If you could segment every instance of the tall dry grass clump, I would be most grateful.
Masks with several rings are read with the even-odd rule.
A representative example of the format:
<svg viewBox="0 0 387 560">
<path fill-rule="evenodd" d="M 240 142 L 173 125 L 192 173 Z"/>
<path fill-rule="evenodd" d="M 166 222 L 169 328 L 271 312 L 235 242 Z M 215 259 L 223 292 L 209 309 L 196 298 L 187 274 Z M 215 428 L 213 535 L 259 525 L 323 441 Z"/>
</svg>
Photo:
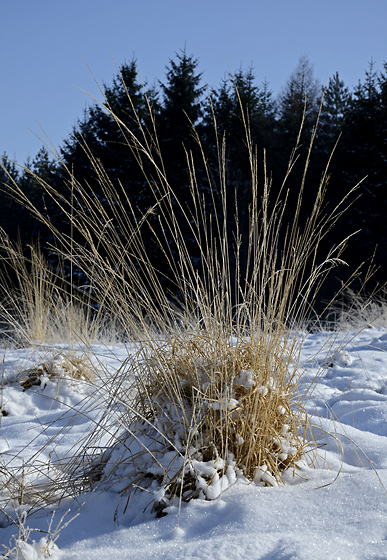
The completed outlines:
<svg viewBox="0 0 387 560">
<path fill-rule="evenodd" d="M 116 334 L 113 318 L 102 317 L 101 310 L 92 305 L 91 299 L 81 290 L 71 284 L 71 278 L 65 276 L 63 259 L 54 266 L 48 262 L 39 244 L 31 244 L 25 251 L 20 242 L 11 241 L 4 230 L 0 230 L 0 249 L 1 257 L 0 280 L 0 316 L 1 334 L 5 343 L 35 347 L 40 345 L 61 343 L 71 346 L 82 344 L 88 345 L 99 340 L 113 340 Z"/>
<path fill-rule="evenodd" d="M 197 163 L 190 152 L 186 153 L 190 195 L 184 203 L 175 194 L 164 168 L 154 120 L 153 130 L 145 129 L 139 118 L 136 123 L 142 134 L 140 139 L 117 117 L 107 103 L 102 107 L 115 121 L 124 141 L 142 169 L 153 203 L 140 217 L 123 188 L 109 178 L 86 144 L 79 140 L 94 170 L 102 196 L 98 198 L 63 165 L 68 175 L 68 195 L 35 178 L 67 217 L 77 236 L 66 236 L 33 207 L 15 183 L 12 195 L 36 213 L 55 235 L 60 252 L 88 278 L 95 302 L 118 322 L 130 340 L 136 343 L 137 351 L 95 395 L 104 402 L 104 413 L 82 448 L 95 450 L 86 459 L 77 457 L 67 470 L 72 481 L 79 479 L 81 487 L 112 487 L 124 495 L 141 486 L 154 494 L 154 510 L 161 515 L 177 494 L 183 501 L 198 496 L 214 499 L 240 475 L 261 484 L 275 485 L 281 482 L 284 469 L 294 468 L 313 444 L 299 391 L 298 331 L 310 315 L 318 291 L 330 270 L 340 263 L 346 239 L 322 256 L 322 243 L 347 206 L 348 196 L 328 215 L 324 209 L 328 169 L 323 172 L 309 216 L 301 221 L 305 181 L 314 139 L 313 131 L 294 215 L 288 224 L 285 219 L 289 195 L 288 182 L 298 152 L 293 153 L 282 185 L 274 199 L 263 155 L 264 181 L 258 182 L 260 159 L 252 140 L 244 107 L 246 152 L 251 172 L 248 236 L 242 236 L 236 208 L 231 231 L 225 140 L 218 137 L 218 169 L 215 183 L 199 139 L 195 132 L 205 178 L 196 176 Z M 144 241 L 144 231 L 153 233 L 153 241 L 168 266 L 161 268 L 153 261 Z M 191 259 L 192 239 L 198 259 Z M 207 194 L 200 188 L 205 180 Z M 174 297 L 164 288 L 168 285 Z"/>
</svg>

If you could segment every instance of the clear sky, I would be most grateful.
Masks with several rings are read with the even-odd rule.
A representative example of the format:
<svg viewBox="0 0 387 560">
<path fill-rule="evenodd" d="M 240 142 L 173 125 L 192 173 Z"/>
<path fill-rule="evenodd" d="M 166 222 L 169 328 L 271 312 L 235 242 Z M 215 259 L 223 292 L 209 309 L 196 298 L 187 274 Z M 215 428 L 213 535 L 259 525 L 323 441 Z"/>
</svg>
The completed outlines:
<svg viewBox="0 0 387 560">
<path fill-rule="evenodd" d="M 99 82 L 110 83 L 116 72 L 113 56 L 118 65 L 136 56 L 141 76 L 151 84 L 158 79 L 163 80 L 169 59 L 182 48 L 199 59 L 203 78 L 210 86 L 217 87 L 229 68 L 235 70 L 253 65 L 258 83 L 266 79 L 275 94 L 283 87 L 301 55 L 306 55 L 314 66 L 316 76 L 322 83 L 337 71 L 348 87 L 354 87 L 363 76 L 372 57 L 378 70 L 387 59 L 387 0 L 60 0 L 0 0 L 0 51 L 1 59 L 0 102 L 0 154 L 4 152 L 22 164 L 28 156 L 34 157 L 42 143 L 34 135 L 41 135 L 41 127 L 57 147 L 66 138 L 88 102 L 87 93 L 98 95 L 88 65 Z"/>
</svg>

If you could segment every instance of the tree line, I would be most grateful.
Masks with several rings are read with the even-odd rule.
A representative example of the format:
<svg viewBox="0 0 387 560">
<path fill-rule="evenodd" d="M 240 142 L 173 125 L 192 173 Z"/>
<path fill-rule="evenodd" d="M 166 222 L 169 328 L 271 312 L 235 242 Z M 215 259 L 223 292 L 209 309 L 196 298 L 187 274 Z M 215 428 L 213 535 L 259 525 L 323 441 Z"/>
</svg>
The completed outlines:
<svg viewBox="0 0 387 560">
<path fill-rule="evenodd" d="M 95 196 L 103 198 L 97 169 L 103 169 L 107 177 L 125 193 L 120 206 L 130 205 L 132 213 L 140 219 L 154 203 L 154 197 L 145 179 L 147 162 L 139 164 L 139 155 L 123 141 L 122 123 L 129 128 L 134 138 L 142 139 L 144 130 L 157 130 L 157 145 L 153 147 L 156 158 L 162 153 L 162 164 L 176 199 L 176 214 L 188 203 L 190 186 L 187 153 L 195 162 L 196 179 L 204 195 L 209 188 L 208 168 L 216 186 L 219 172 L 217 157 L 219 138 L 224 139 L 227 182 L 231 227 L 236 204 L 238 208 L 240 236 L 248 235 L 248 209 L 250 201 L 251 172 L 246 145 L 246 122 L 261 163 L 257 171 L 261 184 L 269 174 L 274 199 L 288 170 L 289 160 L 293 156 L 293 168 L 288 180 L 287 218 L 291 221 L 297 203 L 300 186 L 304 182 L 304 199 L 301 218 L 307 216 L 326 165 L 329 161 L 328 209 L 334 207 L 359 182 L 358 195 L 347 201 L 351 204 L 334 235 L 326 240 L 327 246 L 348 235 L 354 234 L 344 257 L 352 270 L 373 255 L 379 269 L 374 280 L 385 283 L 387 252 L 387 62 L 379 72 L 371 61 L 362 80 L 350 91 L 336 71 L 323 88 L 315 76 L 310 61 L 302 56 L 279 95 L 275 96 L 266 80 L 258 85 L 253 68 L 241 69 L 227 76 L 217 88 L 207 88 L 203 82 L 198 59 L 182 50 L 169 61 L 163 81 L 151 86 L 140 81 L 135 60 L 121 64 L 112 83 L 102 85 L 104 101 L 116 118 L 96 103 L 88 107 L 60 149 L 60 159 L 52 159 L 45 146 L 21 170 L 3 154 L 0 180 L 5 186 L 0 195 L 0 225 L 13 239 L 19 237 L 25 245 L 34 237 L 41 240 L 42 245 L 49 245 L 52 240 L 48 231 L 5 193 L 11 176 L 42 211 L 62 229 L 68 227 L 60 210 L 44 193 L 36 178 L 40 177 L 68 196 L 68 188 L 65 184 L 64 169 L 70 169 L 76 179 Z M 160 224 L 150 214 L 148 227 L 143 233 L 148 252 L 160 266 L 162 256 L 153 236 Z M 303 173 L 312 133 L 315 137 L 307 177 Z M 191 127 L 196 129 L 206 158 L 207 168 L 202 165 L 203 159 Z M 206 212 L 216 212 L 216 199 L 207 197 L 211 202 Z M 191 259 L 197 258 L 193 239 Z M 190 231 L 185 231 L 189 248 Z M 339 281 L 344 279 L 343 272 L 338 272 Z"/>
</svg>

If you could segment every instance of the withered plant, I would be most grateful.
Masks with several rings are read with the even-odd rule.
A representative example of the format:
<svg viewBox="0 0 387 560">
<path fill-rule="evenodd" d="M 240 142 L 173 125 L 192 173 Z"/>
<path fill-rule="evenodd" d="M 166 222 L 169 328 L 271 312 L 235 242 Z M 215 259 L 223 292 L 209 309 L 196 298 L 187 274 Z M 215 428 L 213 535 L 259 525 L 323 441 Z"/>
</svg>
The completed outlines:
<svg viewBox="0 0 387 560">
<path fill-rule="evenodd" d="M 38 215 L 56 237 L 56 249 L 88 278 L 95 303 L 116 321 L 137 350 L 95 394 L 95 401 L 100 400 L 103 412 L 82 448 L 85 457 L 76 456 L 65 472 L 84 489 L 88 485 L 99 488 L 114 487 L 126 497 L 139 486 L 153 493 L 155 511 L 161 515 L 177 494 L 184 501 L 199 496 L 215 498 L 239 476 L 258 483 L 272 485 L 281 484 L 283 470 L 295 467 L 313 445 L 299 387 L 300 375 L 298 359 L 301 340 L 296 335 L 310 317 L 318 292 L 332 268 L 343 263 L 341 256 L 347 240 L 342 240 L 323 254 L 323 243 L 348 205 L 351 192 L 329 213 L 325 207 L 329 161 L 315 190 L 315 198 L 307 218 L 301 220 L 305 185 L 316 129 L 312 133 L 294 214 L 288 219 L 289 178 L 298 155 L 296 145 L 282 184 L 274 195 L 264 155 L 257 152 L 251 137 L 247 114 L 244 107 L 246 155 L 251 171 L 247 235 L 242 235 L 237 204 L 230 210 L 225 139 L 218 136 L 215 118 L 214 125 L 218 141 L 218 168 L 215 174 L 210 169 L 199 137 L 194 130 L 201 161 L 186 153 L 190 196 L 184 202 L 176 195 L 164 167 L 154 119 L 152 130 L 145 129 L 139 117 L 135 125 L 142 135 L 141 139 L 117 116 L 107 102 L 100 108 L 109 114 L 121 132 L 122 142 L 131 150 L 144 175 L 153 202 L 140 216 L 123 188 L 109 176 L 80 137 L 79 141 L 98 179 L 99 196 L 95 196 L 87 184 L 80 183 L 62 161 L 63 173 L 68 175 L 68 195 L 35 178 L 50 198 L 59 206 L 77 236 L 66 235 L 35 208 L 14 182 L 12 195 Z M 162 259 L 162 265 L 154 261 L 144 240 L 150 233 Z M 197 175 L 198 163 L 206 177 Z"/>
</svg>

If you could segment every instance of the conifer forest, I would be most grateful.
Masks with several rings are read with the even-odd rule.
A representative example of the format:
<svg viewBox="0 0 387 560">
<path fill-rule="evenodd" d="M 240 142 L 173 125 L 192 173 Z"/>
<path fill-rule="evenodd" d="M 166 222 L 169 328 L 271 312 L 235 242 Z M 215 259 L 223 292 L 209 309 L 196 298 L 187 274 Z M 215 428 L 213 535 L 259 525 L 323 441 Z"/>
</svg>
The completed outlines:
<svg viewBox="0 0 387 560">
<path fill-rule="evenodd" d="M 176 217 L 181 210 L 194 213 L 196 208 L 188 208 L 191 169 L 188 162 L 193 161 L 196 183 L 206 202 L 205 209 L 209 216 L 217 209 L 219 183 L 219 149 L 225 154 L 229 227 L 236 234 L 229 236 L 235 248 L 249 231 L 249 216 L 251 172 L 247 155 L 249 141 L 256 146 L 259 184 L 270 184 L 273 200 L 285 204 L 286 221 L 290 224 L 302 188 L 303 192 L 300 224 L 307 216 L 329 162 L 326 203 L 327 216 L 355 185 L 359 186 L 346 200 L 346 212 L 333 236 L 351 237 L 341 258 L 350 266 L 334 270 L 320 297 L 327 300 L 340 283 L 345 281 L 346 269 L 353 271 L 364 261 L 375 268 L 369 288 L 385 283 L 387 264 L 387 62 L 381 71 L 376 71 L 372 60 L 366 69 L 359 69 L 360 78 L 356 87 L 348 87 L 337 72 L 323 85 L 314 74 L 311 62 L 303 55 L 279 92 L 273 93 L 267 80 L 261 83 L 253 68 L 230 71 L 219 85 L 204 84 L 200 68 L 200 61 L 182 49 L 168 62 L 164 76 L 152 85 L 141 83 L 135 59 L 120 66 L 112 83 L 101 85 L 102 105 L 91 101 L 69 136 L 58 149 L 56 158 L 45 145 L 29 162 L 13 162 L 8 159 L 6 146 L 2 146 L 0 225 L 9 237 L 27 247 L 35 238 L 53 263 L 56 257 L 50 230 L 9 195 L 7 187 L 13 179 L 44 216 L 62 232 L 69 228 L 60 204 L 54 203 L 42 188 L 38 178 L 42 179 L 65 198 L 72 195 L 64 169 L 70 170 L 75 180 L 93 197 L 100 197 L 102 205 L 101 173 L 111 185 L 111 192 L 120 193 L 120 211 L 126 207 L 138 221 L 147 214 L 147 223 L 142 232 L 144 246 L 158 268 L 163 269 L 168 266 L 160 246 L 154 243 L 154 236 L 163 232 L 162 218 L 152 209 L 154 194 L 149 187 L 148 163 L 135 148 L 135 142 L 128 143 L 121 122 L 131 131 L 132 139 L 139 138 L 143 143 L 145 130 L 155 159 L 161 161 L 176 200 Z M 119 228 L 119 216 L 106 215 L 106 223 Z M 285 190 L 281 187 L 288 170 L 289 160 L 293 162 Z M 335 241 L 328 232 L 322 246 L 333 246 Z M 194 262 L 197 257 L 193 239 L 190 257 Z M 185 241 L 189 249 L 191 232 L 187 229 Z M 238 227 L 234 224 L 235 206 L 239 219 Z M 311 160 L 305 176 L 304 171 L 307 157 Z M 315 138 L 310 152 L 310 139 L 313 134 Z M 156 177 L 152 188 L 158 189 Z M 75 280 L 77 270 L 71 270 Z"/>
</svg>

